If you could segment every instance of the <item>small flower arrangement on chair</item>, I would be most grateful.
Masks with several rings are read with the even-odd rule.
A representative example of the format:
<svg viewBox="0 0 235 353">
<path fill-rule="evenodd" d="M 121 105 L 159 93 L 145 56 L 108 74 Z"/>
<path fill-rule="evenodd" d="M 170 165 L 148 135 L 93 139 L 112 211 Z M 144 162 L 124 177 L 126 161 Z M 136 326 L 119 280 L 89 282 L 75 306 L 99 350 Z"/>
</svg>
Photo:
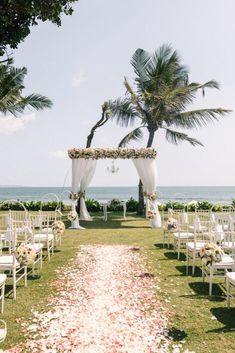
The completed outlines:
<svg viewBox="0 0 235 353">
<path fill-rule="evenodd" d="M 78 216 L 77 212 L 75 211 L 70 211 L 67 215 L 68 220 L 71 221 L 71 222 L 76 220 Z"/>
<path fill-rule="evenodd" d="M 147 213 L 147 218 L 150 219 L 154 219 L 155 215 L 156 217 L 156 212 L 153 210 L 148 210 Z"/>
<path fill-rule="evenodd" d="M 58 235 L 59 236 L 63 234 L 65 230 L 65 224 L 61 221 L 57 221 L 53 223 L 52 226 L 52 231 L 54 235 Z"/>
<path fill-rule="evenodd" d="M 36 251 L 32 248 L 31 249 L 30 244 L 21 243 L 17 248 L 15 252 L 15 256 L 18 262 L 23 266 L 27 266 L 33 264 L 37 256 L 37 255 Z"/>
<path fill-rule="evenodd" d="M 221 261 L 224 254 L 224 251 L 217 245 L 213 243 L 206 243 L 205 246 L 200 249 L 200 256 L 205 266 L 209 266 L 213 265 L 213 263 Z"/>
<path fill-rule="evenodd" d="M 166 229 L 170 231 L 173 231 L 177 229 L 178 223 L 177 225 L 177 220 L 172 217 L 169 217 L 166 222 Z"/>
<path fill-rule="evenodd" d="M 61 246 L 61 237 L 63 234 L 65 230 L 65 224 L 61 221 L 55 221 L 52 225 L 52 232 L 54 236 L 54 238 L 55 246 L 57 247 Z"/>
</svg>

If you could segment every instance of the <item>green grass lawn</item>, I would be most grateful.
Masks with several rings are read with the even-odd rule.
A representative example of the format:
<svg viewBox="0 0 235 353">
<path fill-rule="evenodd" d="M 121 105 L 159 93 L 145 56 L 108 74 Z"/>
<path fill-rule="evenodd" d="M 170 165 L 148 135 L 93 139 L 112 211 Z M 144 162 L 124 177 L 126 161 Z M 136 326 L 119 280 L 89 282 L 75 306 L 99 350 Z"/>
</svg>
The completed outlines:
<svg viewBox="0 0 235 353">
<path fill-rule="evenodd" d="M 162 230 L 150 229 L 149 221 L 139 217 L 128 215 L 127 219 L 123 220 L 120 215 L 111 213 L 107 222 L 103 221 L 101 216 L 95 217 L 93 222 L 79 222 L 87 229 L 83 230 L 67 230 L 63 236 L 62 251 L 54 253 L 50 263 L 44 260 L 42 275 L 37 279 L 28 279 L 28 288 L 18 287 L 17 292 L 17 301 L 13 300 L 11 296 L 5 299 L 5 313 L 0 317 L 7 322 L 8 328 L 7 340 L 0 345 L 2 349 L 11 347 L 24 339 L 21 324 L 31 316 L 31 309 L 47 310 L 48 297 L 54 292 L 53 282 L 56 278 L 59 267 L 66 265 L 79 249 L 81 244 L 127 244 L 141 247 L 141 252 L 151 273 L 160 278 L 160 284 L 161 290 L 158 294 L 164 303 L 170 314 L 169 329 L 175 341 L 184 340 L 183 346 L 200 353 L 222 353 L 235 353 L 235 300 L 231 302 L 232 307 L 229 311 L 226 307 L 226 297 L 220 286 L 215 285 L 213 290 L 214 296 L 208 297 L 208 283 L 203 283 L 199 268 L 194 277 L 185 275 L 185 266 L 184 255 L 179 262 L 171 249 L 162 249 Z M 8 285 L 5 291 L 9 292 L 10 287 Z"/>
</svg>

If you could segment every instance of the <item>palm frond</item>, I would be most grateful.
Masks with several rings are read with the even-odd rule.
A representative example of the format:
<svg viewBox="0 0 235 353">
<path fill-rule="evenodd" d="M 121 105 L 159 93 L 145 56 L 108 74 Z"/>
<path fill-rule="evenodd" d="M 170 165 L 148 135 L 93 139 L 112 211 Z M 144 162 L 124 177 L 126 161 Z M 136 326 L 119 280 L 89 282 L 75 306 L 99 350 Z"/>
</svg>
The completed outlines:
<svg viewBox="0 0 235 353">
<path fill-rule="evenodd" d="M 203 146 L 203 144 L 201 142 L 194 138 L 189 137 L 187 134 L 169 129 L 167 128 L 165 128 L 166 132 L 166 139 L 167 141 L 176 145 L 179 145 L 181 142 L 186 141 L 190 143 L 190 144 L 194 146 L 199 145 Z"/>
<path fill-rule="evenodd" d="M 137 113 L 130 100 L 126 99 L 127 98 L 123 99 L 118 98 L 117 100 L 113 101 L 109 101 L 109 106 L 111 113 L 111 120 L 116 119 L 116 123 L 120 126 L 125 127 L 132 126 L 134 123 L 137 116 Z"/>
<path fill-rule="evenodd" d="M 143 136 L 143 131 L 142 133 L 141 127 L 138 127 L 126 135 L 120 142 L 118 146 L 119 147 L 124 147 L 129 143 L 132 141 L 138 141 L 142 140 Z"/>
<path fill-rule="evenodd" d="M 148 63 L 151 59 L 151 54 L 150 54 L 146 51 L 142 49 L 138 48 L 133 55 L 131 61 L 131 65 L 133 66 L 135 74 L 137 75 L 136 79 L 136 83 L 137 81 L 143 89 L 144 87 L 144 83 L 148 78 L 146 70 L 146 67 Z"/>
<path fill-rule="evenodd" d="M 14 97 L 3 107 L 2 108 L 2 112 L 5 114 L 10 113 L 17 117 L 18 115 L 23 113 L 26 107 L 29 108 L 29 107 L 33 108 L 37 110 L 42 110 L 45 108 L 50 108 L 52 107 L 52 103 L 47 97 L 37 94 L 31 94 L 31 95 L 24 97 Z M 1 104 L 0 107 L 1 109 Z"/>
<path fill-rule="evenodd" d="M 169 126 L 171 125 L 186 129 L 197 128 L 199 128 L 203 126 L 207 126 L 210 123 L 214 121 L 218 121 L 220 119 L 219 118 L 223 117 L 231 112 L 231 110 L 229 110 L 221 108 L 214 108 L 210 109 L 203 109 L 184 112 L 177 114 L 171 118 L 166 121 L 167 125 Z"/>
<path fill-rule="evenodd" d="M 23 103 L 24 101 L 25 106 L 29 106 L 37 110 L 42 110 L 45 108 L 51 108 L 53 104 L 52 101 L 48 98 L 42 95 L 38 94 L 31 94 L 23 98 Z"/>
</svg>

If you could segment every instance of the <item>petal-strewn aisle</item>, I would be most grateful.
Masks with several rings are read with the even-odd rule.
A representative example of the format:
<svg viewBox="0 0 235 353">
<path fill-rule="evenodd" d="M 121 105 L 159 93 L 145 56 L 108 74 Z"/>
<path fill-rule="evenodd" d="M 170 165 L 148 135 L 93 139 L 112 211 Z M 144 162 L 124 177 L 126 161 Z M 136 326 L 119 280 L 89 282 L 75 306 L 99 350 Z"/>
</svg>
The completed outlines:
<svg viewBox="0 0 235 353">
<path fill-rule="evenodd" d="M 170 341 L 163 335 L 167 324 L 167 317 L 161 303 L 156 297 L 156 291 L 158 284 L 156 279 L 147 274 L 138 251 L 126 246 L 107 246 L 92 245 L 83 246 L 77 256 L 66 269 L 62 269 L 57 284 L 61 288 L 60 295 L 51 300 L 52 310 L 45 313 L 34 312 L 34 318 L 27 329 L 29 336 L 21 352 L 47 352 L 56 353 L 60 352 L 101 353 L 143 353 L 168 352 Z"/>
</svg>

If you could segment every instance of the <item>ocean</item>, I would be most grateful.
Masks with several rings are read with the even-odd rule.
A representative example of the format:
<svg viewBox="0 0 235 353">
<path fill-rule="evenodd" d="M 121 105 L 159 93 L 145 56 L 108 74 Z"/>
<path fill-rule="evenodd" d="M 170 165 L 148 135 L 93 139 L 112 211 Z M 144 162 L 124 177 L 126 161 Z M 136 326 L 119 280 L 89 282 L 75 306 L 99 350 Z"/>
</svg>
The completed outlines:
<svg viewBox="0 0 235 353">
<path fill-rule="evenodd" d="M 219 187 L 211 186 L 212 187 L 204 186 L 190 186 L 185 187 L 181 186 L 171 187 L 159 187 L 157 189 L 158 202 L 165 203 L 169 200 L 183 202 L 188 202 L 193 200 L 200 201 L 208 201 L 212 203 L 230 204 L 233 198 L 235 199 L 235 186 L 217 186 Z M 24 201 L 29 200 L 35 201 L 60 200 L 64 201 L 66 203 L 70 203 L 68 196 L 70 191 L 69 187 L 62 188 L 60 187 L 32 187 L 10 186 L 2 186 L 0 189 L 0 200 L 4 200 L 11 199 Z M 116 198 L 120 200 L 127 200 L 131 197 L 137 200 L 138 194 L 138 187 L 127 187 L 89 187 L 86 194 L 88 198 L 92 198 L 99 201 L 107 201 Z"/>
</svg>

